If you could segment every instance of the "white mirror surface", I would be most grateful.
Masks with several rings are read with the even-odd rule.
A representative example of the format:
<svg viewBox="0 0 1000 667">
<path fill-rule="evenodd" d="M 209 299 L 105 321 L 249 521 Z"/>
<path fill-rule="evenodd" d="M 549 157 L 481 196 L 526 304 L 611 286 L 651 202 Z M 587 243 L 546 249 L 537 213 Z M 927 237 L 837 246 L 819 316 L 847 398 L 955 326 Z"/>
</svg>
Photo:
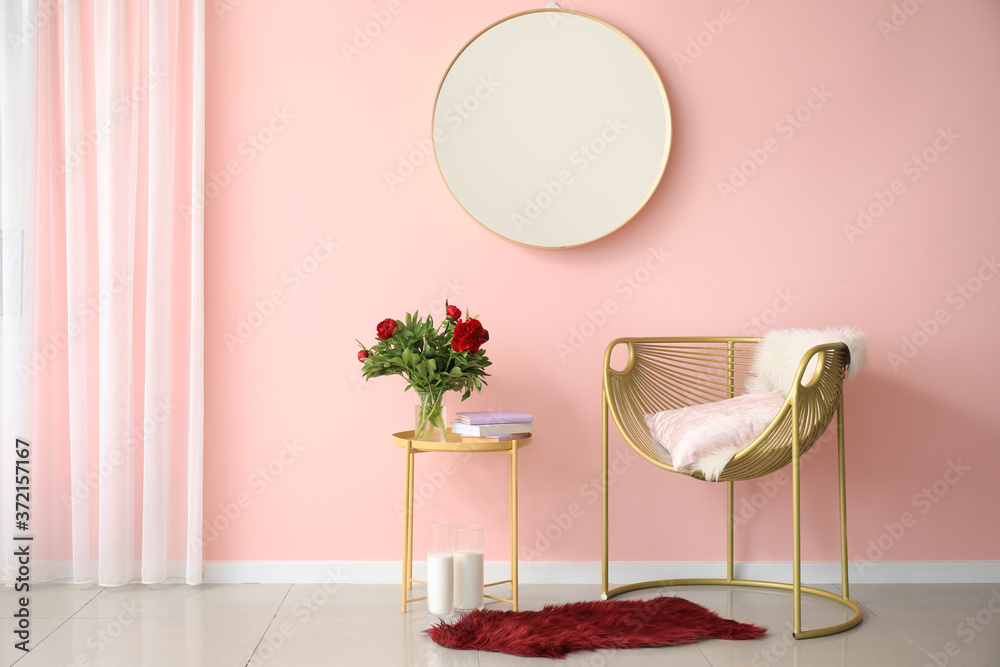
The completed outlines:
<svg viewBox="0 0 1000 667">
<path fill-rule="evenodd" d="M 634 216 L 652 195 L 663 173 L 670 146 L 670 112 L 662 83 L 645 54 L 625 35 L 600 20 L 577 12 L 543 9 L 515 15 L 486 28 L 461 51 L 445 75 L 435 105 L 433 127 L 435 153 L 444 181 L 462 207 L 486 228 L 514 242 L 537 247 L 568 247 L 587 243 L 613 232 Z"/>
</svg>

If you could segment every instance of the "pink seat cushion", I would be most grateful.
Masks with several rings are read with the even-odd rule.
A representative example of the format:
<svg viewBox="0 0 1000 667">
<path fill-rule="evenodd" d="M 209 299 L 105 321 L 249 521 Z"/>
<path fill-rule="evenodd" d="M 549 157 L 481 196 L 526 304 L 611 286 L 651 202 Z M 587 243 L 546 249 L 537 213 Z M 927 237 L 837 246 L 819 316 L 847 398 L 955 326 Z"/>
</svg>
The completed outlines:
<svg viewBox="0 0 1000 667">
<path fill-rule="evenodd" d="M 744 395 L 729 399 L 644 415 L 647 426 L 655 440 L 664 447 L 670 456 L 669 460 L 675 469 L 685 472 L 701 471 L 711 481 L 716 479 L 732 456 L 751 443 L 771 424 L 786 399 L 782 394 L 772 392 Z"/>
</svg>

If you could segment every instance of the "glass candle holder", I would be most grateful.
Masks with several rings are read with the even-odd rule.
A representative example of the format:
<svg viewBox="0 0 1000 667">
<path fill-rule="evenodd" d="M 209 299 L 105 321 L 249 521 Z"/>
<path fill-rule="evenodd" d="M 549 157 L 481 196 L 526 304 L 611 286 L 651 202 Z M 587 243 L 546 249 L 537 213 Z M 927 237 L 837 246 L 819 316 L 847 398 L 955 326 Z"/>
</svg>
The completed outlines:
<svg viewBox="0 0 1000 667">
<path fill-rule="evenodd" d="M 428 530 L 427 577 L 427 606 L 429 615 L 437 617 L 450 617 L 454 611 L 454 552 L 455 526 L 453 522 L 438 522 L 429 524 Z"/>
<path fill-rule="evenodd" d="M 466 525 L 458 527 L 455 531 L 454 572 L 454 608 L 461 611 L 469 611 L 483 608 L 484 598 L 484 530 L 482 525 Z"/>
</svg>

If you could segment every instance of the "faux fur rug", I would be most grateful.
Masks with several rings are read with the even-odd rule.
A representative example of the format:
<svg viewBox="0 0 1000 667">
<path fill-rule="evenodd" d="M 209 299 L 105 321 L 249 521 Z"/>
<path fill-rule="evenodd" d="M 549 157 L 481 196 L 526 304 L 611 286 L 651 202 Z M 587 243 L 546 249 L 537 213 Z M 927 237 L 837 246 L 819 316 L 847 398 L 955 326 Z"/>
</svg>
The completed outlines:
<svg viewBox="0 0 1000 667">
<path fill-rule="evenodd" d="M 792 387 L 798 367 L 804 354 L 813 346 L 838 341 L 846 343 L 850 353 L 850 363 L 847 373 L 847 379 L 853 378 L 864 365 L 866 360 L 866 336 L 858 327 L 836 326 L 821 330 L 805 329 L 782 329 L 769 331 L 765 334 L 755 355 L 751 369 L 752 374 L 747 383 L 747 390 L 751 393 L 779 392 L 786 395 Z M 815 357 L 810 362 L 804 375 L 805 381 L 811 378 L 816 362 Z"/>
<path fill-rule="evenodd" d="M 688 643 L 710 638 L 734 640 L 755 639 L 766 635 L 766 628 L 725 619 L 705 608 L 683 598 L 662 596 L 650 599 L 583 602 L 547 606 L 540 611 L 519 612 L 496 610 L 474 611 L 453 624 L 441 624 L 426 630 L 435 643 L 448 648 L 499 652 L 526 657 L 563 658 L 573 651 L 667 646 Z"/>
</svg>

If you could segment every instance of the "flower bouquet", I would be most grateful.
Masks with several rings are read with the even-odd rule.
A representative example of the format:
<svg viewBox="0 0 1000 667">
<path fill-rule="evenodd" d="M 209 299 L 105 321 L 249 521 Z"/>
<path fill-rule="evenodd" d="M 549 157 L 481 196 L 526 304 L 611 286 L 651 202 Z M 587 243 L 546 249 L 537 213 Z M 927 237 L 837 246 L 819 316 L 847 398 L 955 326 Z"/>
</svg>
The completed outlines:
<svg viewBox="0 0 1000 667">
<path fill-rule="evenodd" d="M 444 441 L 447 427 L 442 402 L 445 391 L 462 391 L 463 402 L 474 391 L 480 391 L 488 374 L 484 369 L 492 364 L 481 346 L 489 340 L 489 335 L 478 319 L 465 314 L 464 320 L 460 308 L 446 304 L 446 315 L 439 326 L 435 326 L 432 317 L 420 318 L 419 313 L 407 314 L 404 320 L 385 319 L 376 326 L 377 343 L 369 347 L 358 341 L 361 348 L 357 358 L 364 364 L 363 373 L 366 380 L 385 375 L 401 375 L 407 382 L 404 391 L 412 388 L 417 392 L 420 402 L 416 414 L 414 439 L 428 441 Z"/>
</svg>

